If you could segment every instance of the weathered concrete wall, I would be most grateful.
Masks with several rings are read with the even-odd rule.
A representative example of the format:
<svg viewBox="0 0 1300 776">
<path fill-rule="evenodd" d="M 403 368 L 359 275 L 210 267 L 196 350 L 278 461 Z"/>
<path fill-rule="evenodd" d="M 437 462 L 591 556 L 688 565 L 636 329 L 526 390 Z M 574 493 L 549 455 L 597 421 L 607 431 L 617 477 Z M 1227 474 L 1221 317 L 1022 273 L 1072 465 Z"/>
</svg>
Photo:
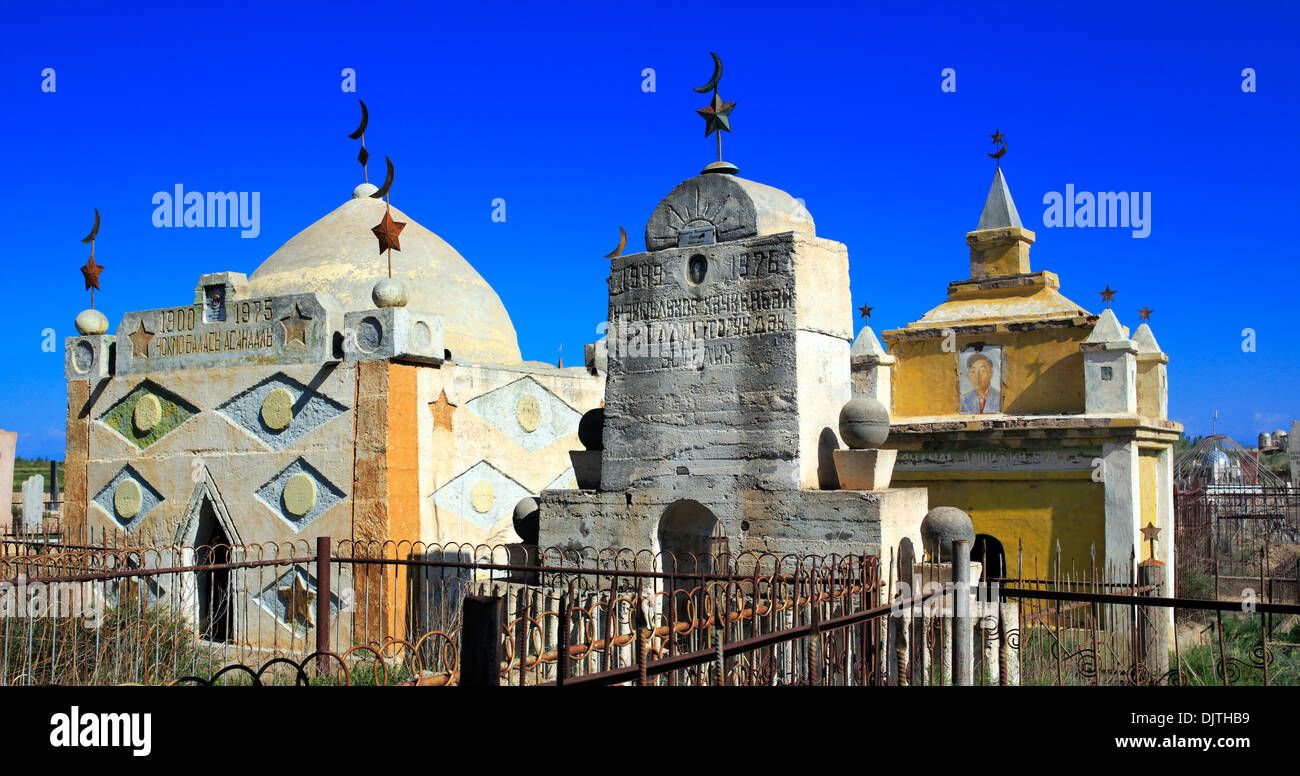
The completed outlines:
<svg viewBox="0 0 1300 776">
<path fill-rule="evenodd" d="M 548 488 L 576 488 L 569 451 L 584 449 L 577 438 L 577 425 L 583 413 L 600 405 L 604 392 L 604 376 L 594 376 L 582 367 L 558 369 L 541 365 L 512 368 L 444 363 L 440 369 L 419 369 L 414 421 L 421 444 L 418 473 L 419 525 L 407 537 L 432 542 L 502 543 L 519 541 L 512 524 L 513 509 L 520 500 Z"/>
<path fill-rule="evenodd" d="M 873 492 L 853 491 L 774 491 L 736 488 L 734 476 L 703 476 L 683 477 L 675 487 L 640 489 L 627 493 L 595 491 L 547 491 L 539 497 L 542 545 L 574 549 L 618 547 L 661 550 L 660 525 L 667 508 L 684 500 L 696 501 L 716 517 L 733 556 L 747 551 L 798 555 L 844 553 L 882 554 L 886 565 L 889 552 L 905 537 L 920 547 L 919 519 L 927 512 L 926 492 L 921 488 L 891 489 Z"/>
<path fill-rule="evenodd" d="M 197 513 L 205 499 L 215 502 L 227 540 L 246 543 L 313 538 L 318 535 L 351 536 L 354 421 L 352 407 L 357 395 L 355 365 L 334 364 L 198 369 L 111 378 L 97 385 L 93 394 L 86 382 L 69 382 L 67 520 L 75 526 L 85 503 L 84 521 L 92 530 L 124 532 L 130 542 L 147 545 L 190 544 L 211 538 L 198 535 Z M 268 426 L 263 411 L 277 391 L 287 397 L 289 409 L 282 428 Z M 305 488 L 307 502 L 286 503 L 284 493 L 291 480 Z"/>
<path fill-rule="evenodd" d="M 852 339 L 845 247 L 837 243 L 790 233 L 736 243 L 690 246 L 620 257 L 612 262 L 610 286 L 610 352 L 601 490 L 615 491 L 666 486 L 684 469 L 692 474 L 737 476 L 739 487 L 793 488 L 817 486 L 822 430 L 834 427 L 838 411 L 849 396 L 848 346 Z M 708 264 L 698 283 L 689 274 L 697 256 Z M 671 350 L 674 344 L 685 341 L 684 352 Z"/>
</svg>

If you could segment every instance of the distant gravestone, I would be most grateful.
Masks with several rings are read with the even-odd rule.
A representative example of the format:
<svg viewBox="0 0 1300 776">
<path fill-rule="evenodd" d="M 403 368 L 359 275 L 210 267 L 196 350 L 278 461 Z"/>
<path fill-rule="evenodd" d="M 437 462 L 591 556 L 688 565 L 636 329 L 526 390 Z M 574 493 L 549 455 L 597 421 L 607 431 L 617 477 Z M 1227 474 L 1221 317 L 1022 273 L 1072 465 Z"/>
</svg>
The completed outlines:
<svg viewBox="0 0 1300 776">
<path fill-rule="evenodd" d="M 5 494 L 6 504 L 6 512 L 0 519 L 7 524 L 11 515 L 12 496 L 13 492 L 14 456 L 15 456 L 17 432 L 0 431 L 0 493 Z"/>
<path fill-rule="evenodd" d="M 29 532 L 39 530 L 42 526 L 45 493 L 44 484 L 44 477 L 40 475 L 33 475 L 23 482 L 22 489 L 22 529 Z"/>
</svg>

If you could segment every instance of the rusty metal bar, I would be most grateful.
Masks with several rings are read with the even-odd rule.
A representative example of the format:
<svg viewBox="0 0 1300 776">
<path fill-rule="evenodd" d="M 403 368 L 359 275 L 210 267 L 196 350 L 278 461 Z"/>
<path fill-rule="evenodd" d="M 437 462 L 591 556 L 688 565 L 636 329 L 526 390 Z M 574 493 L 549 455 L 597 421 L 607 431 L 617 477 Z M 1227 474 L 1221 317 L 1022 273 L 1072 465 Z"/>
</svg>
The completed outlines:
<svg viewBox="0 0 1300 776">
<path fill-rule="evenodd" d="M 316 567 L 316 620 L 315 624 L 316 638 L 316 652 L 330 652 L 329 627 L 330 623 L 331 569 L 331 537 L 321 535 L 317 540 Z"/>
</svg>

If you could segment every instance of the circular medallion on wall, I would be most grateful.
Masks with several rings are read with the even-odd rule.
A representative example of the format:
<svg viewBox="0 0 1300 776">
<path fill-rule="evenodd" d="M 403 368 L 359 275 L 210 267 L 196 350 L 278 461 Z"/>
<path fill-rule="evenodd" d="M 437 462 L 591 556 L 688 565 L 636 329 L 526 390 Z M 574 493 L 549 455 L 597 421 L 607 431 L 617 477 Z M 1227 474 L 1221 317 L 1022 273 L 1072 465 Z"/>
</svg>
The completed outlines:
<svg viewBox="0 0 1300 776">
<path fill-rule="evenodd" d="M 522 429 L 530 433 L 536 430 L 540 424 L 540 405 L 537 399 L 531 395 L 525 395 L 519 401 L 516 409 L 517 419 Z"/>
</svg>

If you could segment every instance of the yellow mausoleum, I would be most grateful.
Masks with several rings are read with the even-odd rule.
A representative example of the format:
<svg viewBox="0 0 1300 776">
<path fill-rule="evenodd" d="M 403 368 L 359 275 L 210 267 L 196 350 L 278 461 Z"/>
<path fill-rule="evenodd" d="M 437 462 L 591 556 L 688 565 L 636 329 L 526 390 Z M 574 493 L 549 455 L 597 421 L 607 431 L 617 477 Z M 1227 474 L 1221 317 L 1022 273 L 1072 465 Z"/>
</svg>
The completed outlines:
<svg viewBox="0 0 1300 776">
<path fill-rule="evenodd" d="M 1172 451 L 1182 427 L 1167 420 L 1166 357 L 1146 323 L 1131 337 L 1110 309 L 1093 315 L 1062 295 L 1056 274 L 1029 269 L 1029 249 L 1036 235 L 1022 226 L 1002 172 L 998 169 L 977 229 L 967 234 L 971 277 L 949 283 L 947 301 L 903 328 L 883 332 L 884 349 L 869 327 L 862 330 L 852 348 L 856 390 L 879 399 L 891 408 L 889 447 L 899 450 L 893 478 L 896 487 L 927 487 L 930 506 L 954 506 L 970 514 L 977 536 L 973 555 L 986 561 L 991 576 L 1041 576 L 1054 572 L 1057 563 L 1087 571 L 1094 549 L 1097 567 L 1127 568 L 1134 553 L 1140 562 L 1151 556 L 1140 530 L 1150 523 L 1161 529 L 1156 560 L 1172 563 Z"/>
</svg>

